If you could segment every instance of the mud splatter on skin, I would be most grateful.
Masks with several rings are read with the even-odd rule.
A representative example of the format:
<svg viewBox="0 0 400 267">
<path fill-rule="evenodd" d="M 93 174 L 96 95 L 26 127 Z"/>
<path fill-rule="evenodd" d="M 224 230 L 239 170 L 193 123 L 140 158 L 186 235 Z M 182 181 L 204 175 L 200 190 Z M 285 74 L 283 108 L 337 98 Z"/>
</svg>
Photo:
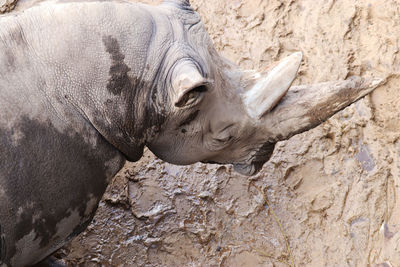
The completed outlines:
<svg viewBox="0 0 400 267">
<path fill-rule="evenodd" d="M 63 133 L 58 131 L 50 122 L 42 122 L 24 117 L 13 129 L 18 129 L 24 134 L 17 144 L 11 140 L 12 134 L 10 130 L 0 129 L 1 152 L 0 159 L 0 175 L 5 195 L 13 201 L 5 205 L 10 208 L 0 210 L 0 223 L 4 227 L 3 231 L 8 233 L 5 241 L 8 248 L 6 258 L 11 259 L 16 252 L 15 243 L 33 230 L 36 234 L 35 239 L 40 240 L 40 247 L 46 247 L 58 231 L 56 224 L 61 220 L 71 215 L 71 210 L 77 210 L 82 220 L 82 225 L 78 225 L 72 234 L 72 236 L 77 234 L 84 229 L 94 215 L 95 207 L 88 216 L 85 212 L 92 195 L 99 201 L 108 185 L 107 168 L 104 163 L 119 154 L 112 146 L 99 136 L 97 148 L 85 143 L 83 135 L 70 130 Z"/>
<path fill-rule="evenodd" d="M 20 25 L 16 25 L 14 28 L 14 29 L 9 30 L 9 40 L 11 40 L 16 44 L 19 46 L 23 47 L 27 47 L 28 45 L 25 38 L 24 32 Z"/>
<path fill-rule="evenodd" d="M 112 63 L 109 73 L 110 77 L 109 81 L 107 85 L 107 89 L 114 95 L 120 95 L 122 91 L 126 91 L 130 89 L 132 85 L 129 78 L 128 73 L 131 69 L 124 63 L 125 56 L 121 53 L 119 45 L 116 39 L 110 36 L 103 36 L 103 42 L 106 48 L 106 51 L 111 55 Z"/>
<path fill-rule="evenodd" d="M 124 136 L 123 140 L 112 140 L 113 144 L 123 153 L 129 161 L 136 161 L 142 156 L 145 140 L 159 131 L 166 119 L 165 108 L 167 101 L 167 94 L 164 92 L 159 92 L 158 83 L 157 81 L 159 73 L 155 76 L 153 81 L 140 80 L 136 77 L 131 77 L 128 73 L 131 69 L 124 60 L 125 58 L 121 51 L 120 45 L 117 39 L 111 36 L 103 36 L 103 42 L 106 52 L 110 54 L 112 61 L 109 72 L 110 77 L 107 84 L 107 90 L 117 97 L 109 100 L 105 103 L 106 109 L 112 118 L 116 120 L 116 124 L 109 130 L 110 132 L 120 130 Z M 121 107 L 125 107 L 124 114 L 121 114 Z M 164 107 L 160 107 L 157 103 L 164 103 Z M 128 143 L 125 140 L 135 140 Z M 98 121 L 99 124 L 105 124 L 101 121 Z"/>
<path fill-rule="evenodd" d="M 7 49 L 5 52 L 6 56 L 6 59 L 5 64 L 7 65 L 7 69 L 11 71 L 14 71 L 15 69 L 15 57 L 13 53 L 12 54 L 11 49 Z"/>
<path fill-rule="evenodd" d="M 16 48 L 18 49 L 19 53 L 23 53 L 27 51 L 27 45 L 23 30 L 19 25 L 15 25 L 11 30 L 7 32 L 6 36 L 0 36 L 1 41 L 0 46 L 3 51 L 5 56 L 5 61 L 0 63 L 5 65 L 8 71 L 12 72 L 16 70 L 16 66 L 17 54 L 15 54 Z"/>
</svg>

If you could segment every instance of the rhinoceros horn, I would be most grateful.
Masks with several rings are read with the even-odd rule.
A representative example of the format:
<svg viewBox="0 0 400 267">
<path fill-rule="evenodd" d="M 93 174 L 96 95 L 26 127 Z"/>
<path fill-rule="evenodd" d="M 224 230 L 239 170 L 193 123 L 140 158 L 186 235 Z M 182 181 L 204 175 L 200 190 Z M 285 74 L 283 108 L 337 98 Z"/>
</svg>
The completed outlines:
<svg viewBox="0 0 400 267">
<path fill-rule="evenodd" d="M 296 134 L 306 131 L 315 127 L 325 121 L 331 116 L 366 95 L 385 82 L 385 79 L 375 78 L 364 78 L 355 76 L 341 81 L 334 81 L 308 85 L 292 86 L 274 109 L 264 115 L 262 119 L 263 123 L 267 124 L 271 132 L 271 136 L 274 141 L 286 140 Z"/>
<path fill-rule="evenodd" d="M 244 76 L 247 81 L 247 91 L 243 94 L 242 99 L 249 115 L 259 124 L 267 126 L 270 133 L 269 141 L 274 142 L 288 139 L 292 136 L 310 129 L 325 121 L 331 116 L 360 98 L 366 95 L 384 82 L 384 79 L 374 78 L 351 77 L 343 81 L 333 81 L 316 84 L 295 86 L 290 87 L 296 76 L 301 60 L 302 56 L 301 52 L 297 52 L 280 61 L 271 69 L 265 73 L 249 72 L 250 74 Z"/>
<path fill-rule="evenodd" d="M 285 58 L 269 71 L 264 74 L 262 73 L 253 73 L 250 79 L 254 79 L 254 84 L 250 83 L 250 87 L 243 96 L 243 101 L 250 116 L 255 119 L 260 119 L 265 114 L 274 108 L 276 105 L 287 92 L 290 86 L 295 78 L 301 62 L 302 56 L 302 52 L 297 52 Z"/>
</svg>

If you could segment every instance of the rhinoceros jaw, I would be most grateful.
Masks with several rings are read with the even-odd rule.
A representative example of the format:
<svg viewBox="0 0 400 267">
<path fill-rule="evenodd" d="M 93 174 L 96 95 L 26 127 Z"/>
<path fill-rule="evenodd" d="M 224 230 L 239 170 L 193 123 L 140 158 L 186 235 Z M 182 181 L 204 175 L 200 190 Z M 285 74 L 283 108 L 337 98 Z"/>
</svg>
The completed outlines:
<svg viewBox="0 0 400 267">
<path fill-rule="evenodd" d="M 258 78 L 256 82 L 243 96 L 243 101 L 247 109 L 249 116 L 255 119 L 259 119 L 272 109 L 280 100 L 285 95 L 296 76 L 298 70 L 301 62 L 302 56 L 302 52 L 296 52 L 280 61 L 274 68 L 265 75 Z"/>
</svg>

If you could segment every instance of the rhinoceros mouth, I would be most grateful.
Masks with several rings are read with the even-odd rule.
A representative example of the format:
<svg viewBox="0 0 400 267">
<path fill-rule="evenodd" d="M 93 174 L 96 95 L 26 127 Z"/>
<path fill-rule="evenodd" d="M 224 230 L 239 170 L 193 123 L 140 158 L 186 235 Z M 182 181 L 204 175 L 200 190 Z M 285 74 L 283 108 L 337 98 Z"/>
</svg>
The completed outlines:
<svg viewBox="0 0 400 267">
<path fill-rule="evenodd" d="M 257 174 L 262 168 L 265 163 L 269 160 L 272 155 L 274 149 L 275 143 L 267 142 L 261 145 L 260 145 L 258 149 L 253 150 L 250 154 L 248 159 L 240 162 L 221 162 L 210 160 L 203 160 L 200 162 L 207 164 L 232 164 L 235 171 L 240 174 L 247 176 L 251 176 Z"/>
<path fill-rule="evenodd" d="M 239 173 L 243 175 L 250 176 L 257 174 L 262 168 L 264 164 L 265 163 L 269 160 L 272 155 L 274 149 L 275 143 L 266 142 L 260 146 L 254 153 L 252 156 L 251 160 L 248 161 L 248 163 L 233 163 L 234 170 Z"/>
<path fill-rule="evenodd" d="M 233 164 L 234 170 L 240 174 L 247 176 L 251 176 L 256 174 L 257 173 L 258 173 L 262 166 L 262 163 L 260 167 L 259 168 L 256 164 L 250 163 L 252 164 Z"/>
</svg>

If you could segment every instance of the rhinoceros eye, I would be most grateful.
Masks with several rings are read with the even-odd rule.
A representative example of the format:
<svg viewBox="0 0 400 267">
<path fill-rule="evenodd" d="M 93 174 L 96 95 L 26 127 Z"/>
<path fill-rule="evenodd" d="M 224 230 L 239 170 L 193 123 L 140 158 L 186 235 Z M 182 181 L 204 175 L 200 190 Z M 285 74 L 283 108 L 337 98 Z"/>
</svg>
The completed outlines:
<svg viewBox="0 0 400 267">
<path fill-rule="evenodd" d="M 207 87 L 205 85 L 201 85 L 192 89 L 187 92 L 180 98 L 178 102 L 175 103 L 175 106 L 180 108 L 185 107 L 192 106 L 199 103 L 203 97 L 204 96 L 204 92 L 207 91 Z"/>
</svg>

